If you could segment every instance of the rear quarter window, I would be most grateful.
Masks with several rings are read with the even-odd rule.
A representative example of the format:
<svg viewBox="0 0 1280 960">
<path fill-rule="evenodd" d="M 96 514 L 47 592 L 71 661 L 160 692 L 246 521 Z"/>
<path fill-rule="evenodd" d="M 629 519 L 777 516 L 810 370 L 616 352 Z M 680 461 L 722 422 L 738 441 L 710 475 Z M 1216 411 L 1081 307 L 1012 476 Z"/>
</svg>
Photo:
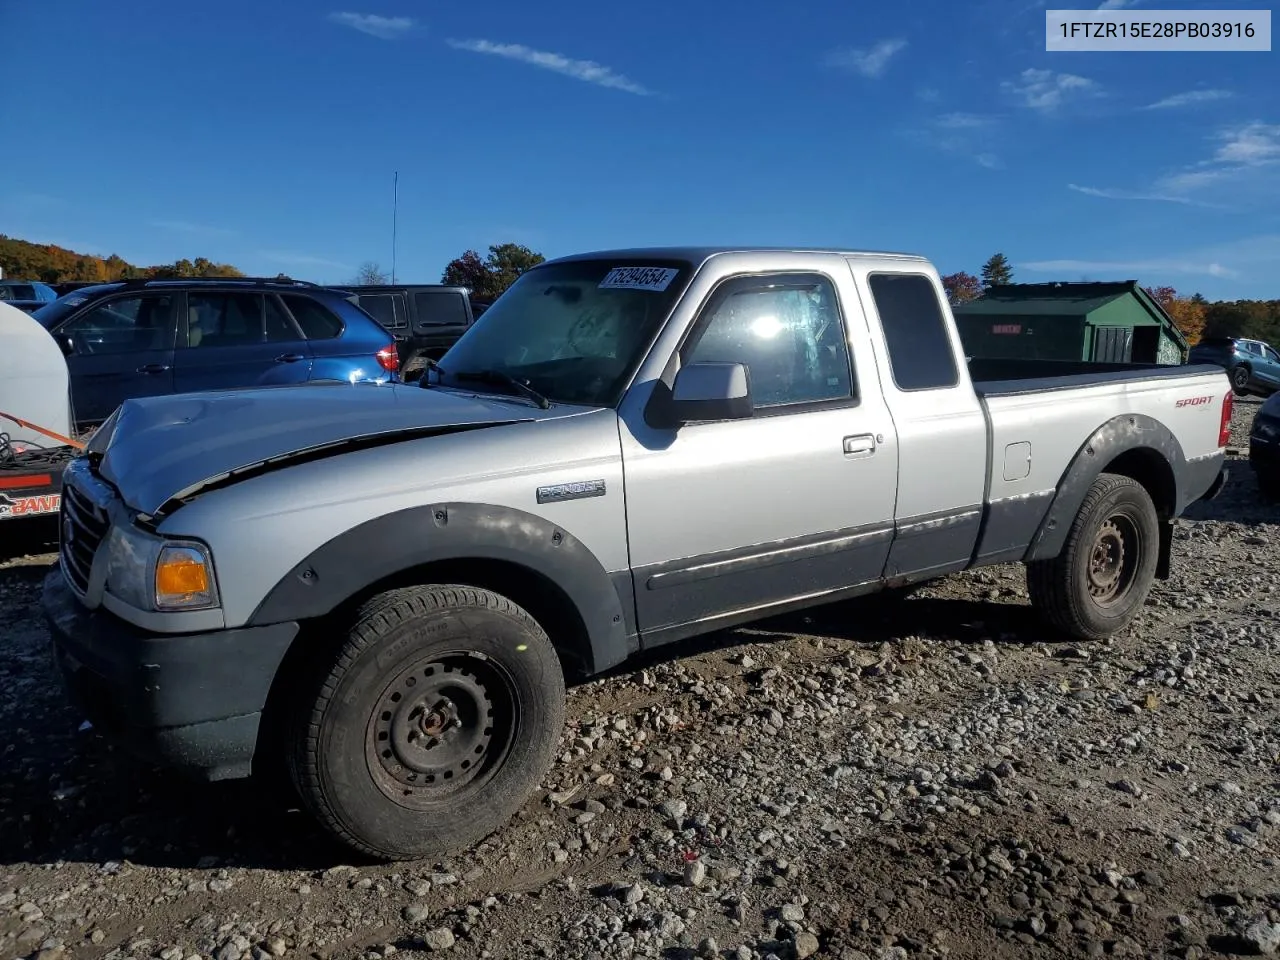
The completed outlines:
<svg viewBox="0 0 1280 960">
<path fill-rule="evenodd" d="M 414 295 L 417 316 L 416 321 L 419 326 L 465 326 L 467 322 L 466 305 L 462 293 L 443 291 L 418 291 Z"/>
<path fill-rule="evenodd" d="M 909 391 L 953 387 L 959 382 L 955 356 L 938 296 L 929 277 L 917 274 L 871 274 L 869 284 L 888 348 L 891 369 L 894 380 L 900 390 Z"/>
<path fill-rule="evenodd" d="M 286 305 L 308 340 L 322 340 L 338 338 L 343 330 L 343 322 L 325 307 L 310 298 L 293 295 L 283 295 Z"/>
</svg>

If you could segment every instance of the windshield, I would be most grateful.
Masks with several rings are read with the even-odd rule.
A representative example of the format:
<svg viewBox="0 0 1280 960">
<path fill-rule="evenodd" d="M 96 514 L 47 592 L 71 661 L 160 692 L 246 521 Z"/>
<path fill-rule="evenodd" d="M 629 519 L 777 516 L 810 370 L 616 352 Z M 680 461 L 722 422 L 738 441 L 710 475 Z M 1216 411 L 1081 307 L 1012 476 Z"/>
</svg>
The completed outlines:
<svg viewBox="0 0 1280 960">
<path fill-rule="evenodd" d="M 508 393 L 491 374 L 510 376 L 553 402 L 612 407 L 692 274 L 692 265 L 682 261 L 630 260 L 620 261 L 592 259 L 540 266 L 522 275 L 446 353 L 432 382 L 469 389 L 476 388 L 475 374 L 487 373 L 495 391 Z"/>
<path fill-rule="evenodd" d="M 37 299 L 36 290 L 31 284 L 15 284 L 0 284 L 0 300 L 15 301 L 29 301 Z"/>
<path fill-rule="evenodd" d="M 81 290 L 76 290 L 67 293 L 30 314 L 47 330 L 51 330 L 77 308 L 89 300 L 89 296 Z"/>
</svg>

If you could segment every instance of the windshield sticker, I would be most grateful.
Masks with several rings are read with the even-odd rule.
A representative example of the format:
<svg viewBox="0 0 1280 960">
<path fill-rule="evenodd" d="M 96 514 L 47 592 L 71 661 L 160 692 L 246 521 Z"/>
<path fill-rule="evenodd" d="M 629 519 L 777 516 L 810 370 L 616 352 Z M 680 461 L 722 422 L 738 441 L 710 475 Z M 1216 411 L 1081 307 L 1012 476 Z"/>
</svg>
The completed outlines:
<svg viewBox="0 0 1280 960">
<path fill-rule="evenodd" d="M 623 289 L 646 290 L 664 292 L 680 271 L 673 268 L 639 267 L 614 267 L 599 284 L 598 289 Z"/>
</svg>

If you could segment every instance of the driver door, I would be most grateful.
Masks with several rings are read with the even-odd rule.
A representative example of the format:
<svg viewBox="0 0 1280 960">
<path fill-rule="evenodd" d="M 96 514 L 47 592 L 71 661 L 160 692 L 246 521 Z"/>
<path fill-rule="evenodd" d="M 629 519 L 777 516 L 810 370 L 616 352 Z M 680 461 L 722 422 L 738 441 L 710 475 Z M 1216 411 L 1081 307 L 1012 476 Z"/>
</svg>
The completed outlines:
<svg viewBox="0 0 1280 960">
<path fill-rule="evenodd" d="M 79 426 L 103 421 L 126 399 L 172 393 L 175 332 L 174 296 L 153 293 L 140 293 L 121 296 L 98 302 L 66 322 L 58 329 L 58 338 L 70 351 L 67 361 L 70 377 L 74 420 Z"/>
</svg>

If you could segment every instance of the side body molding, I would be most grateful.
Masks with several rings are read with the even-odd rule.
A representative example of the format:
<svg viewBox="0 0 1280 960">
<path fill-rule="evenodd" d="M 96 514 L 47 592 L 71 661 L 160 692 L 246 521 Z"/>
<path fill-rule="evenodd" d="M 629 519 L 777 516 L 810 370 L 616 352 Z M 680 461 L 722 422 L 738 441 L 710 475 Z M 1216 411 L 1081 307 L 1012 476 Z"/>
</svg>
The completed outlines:
<svg viewBox="0 0 1280 960">
<path fill-rule="evenodd" d="M 1143 459 L 1144 473 L 1162 485 L 1169 486 L 1167 504 L 1156 496 L 1157 508 L 1164 516 L 1171 508 L 1176 515 L 1185 505 L 1185 482 L 1187 463 L 1180 443 L 1166 426 L 1153 418 L 1140 414 L 1125 414 L 1113 418 L 1100 426 L 1077 452 L 1058 483 L 1056 494 L 1028 547 L 1025 557 L 1027 561 L 1056 557 L 1064 545 L 1072 523 L 1092 484 L 1111 462 L 1126 453 L 1135 452 Z"/>
<path fill-rule="evenodd" d="M 249 621 L 250 626 L 322 617 L 373 584 L 421 565 L 437 562 L 498 561 L 519 566 L 555 586 L 574 606 L 586 629 L 590 651 L 578 651 L 589 659 L 583 666 L 591 673 L 598 673 L 622 662 L 638 645 L 628 626 L 634 623 L 634 596 L 620 596 L 613 579 L 590 550 L 577 538 L 543 518 L 510 507 L 470 503 L 441 503 L 400 510 L 365 522 L 331 539 L 298 564 L 269 591 Z M 631 578 L 618 576 L 616 582 L 630 590 Z"/>
</svg>

